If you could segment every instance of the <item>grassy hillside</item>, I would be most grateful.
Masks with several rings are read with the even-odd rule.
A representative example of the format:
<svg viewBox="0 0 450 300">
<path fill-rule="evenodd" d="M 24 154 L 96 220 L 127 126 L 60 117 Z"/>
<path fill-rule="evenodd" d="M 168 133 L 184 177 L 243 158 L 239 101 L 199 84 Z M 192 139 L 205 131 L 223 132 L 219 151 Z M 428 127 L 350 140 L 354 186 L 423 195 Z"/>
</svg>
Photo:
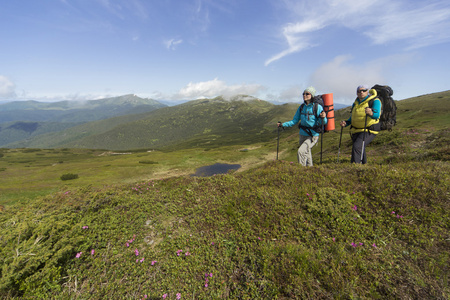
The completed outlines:
<svg viewBox="0 0 450 300">
<path fill-rule="evenodd" d="M 0 149 L 0 297 L 7 299 L 63 298 L 152 299 L 216 299 L 449 299 L 449 206 L 450 184 L 448 104 L 450 93 L 445 92 L 398 102 L 398 123 L 393 132 L 382 132 L 368 148 L 369 163 L 363 166 L 349 164 L 351 145 L 347 132 L 343 135 L 339 163 L 337 159 L 340 130 L 323 135 L 323 164 L 318 165 L 320 145 L 314 148 L 315 167 L 305 168 L 294 163 L 299 135 L 297 130 L 285 130 L 280 137 L 280 160 L 276 162 L 276 129 L 268 129 L 273 139 L 265 142 L 217 147 L 202 147 L 167 152 L 157 151 L 149 152 L 141 151 L 114 153 L 108 151 L 72 149 Z M 188 176 L 198 167 L 217 162 L 239 163 L 244 167 L 237 172 L 205 178 Z M 280 111 L 274 114 L 269 108 L 267 119 L 277 120 L 287 107 L 277 107 Z M 78 179 L 63 181 L 59 177 L 65 173 L 77 173 Z M 337 121 L 348 116 L 348 111 L 337 111 Z"/>
<path fill-rule="evenodd" d="M 378 166 L 326 165 L 305 169 L 288 162 L 274 161 L 252 171 L 206 178 L 184 177 L 161 180 L 152 180 L 117 186 L 68 189 L 37 199 L 28 205 L 10 207 L 1 214 L 0 291 L 2 298 L 109 298 L 160 299 L 166 294 L 173 300 L 179 292 L 183 299 L 350 299 L 448 299 L 450 293 L 448 285 L 449 243 L 449 162 L 432 161 Z"/>
</svg>

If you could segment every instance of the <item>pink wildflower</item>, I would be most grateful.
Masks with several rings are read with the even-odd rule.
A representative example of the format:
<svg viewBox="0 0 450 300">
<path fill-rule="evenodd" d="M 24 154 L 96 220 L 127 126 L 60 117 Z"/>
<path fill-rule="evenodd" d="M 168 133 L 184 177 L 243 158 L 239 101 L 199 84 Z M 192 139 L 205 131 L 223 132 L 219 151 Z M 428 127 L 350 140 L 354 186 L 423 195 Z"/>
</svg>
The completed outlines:
<svg viewBox="0 0 450 300">
<path fill-rule="evenodd" d="M 163 299 L 166 299 L 168 295 L 167 294 L 163 294 L 162 298 L 163 296 Z"/>
<path fill-rule="evenodd" d="M 156 264 L 155 263 L 158 261 L 152 261 L 151 264 L 152 266 Z"/>
<path fill-rule="evenodd" d="M 91 251 L 91 255 L 94 255 L 95 254 L 95 250 L 93 248 Z"/>
<path fill-rule="evenodd" d="M 335 242 L 335 238 L 334 237 L 332 238 L 333 242 Z"/>
<path fill-rule="evenodd" d="M 374 243 L 372 246 L 375 248 L 377 248 L 376 244 Z"/>
<path fill-rule="evenodd" d="M 76 254 L 76 258 L 80 258 L 82 253 L 83 252 L 80 252 Z"/>
<path fill-rule="evenodd" d="M 86 226 L 83 226 L 82 229 L 88 229 L 90 227 Z"/>
<path fill-rule="evenodd" d="M 134 251 L 136 256 L 140 255 L 139 254 L 139 253 L 138 249 L 134 249 L 136 250 Z"/>
<path fill-rule="evenodd" d="M 176 295 L 176 299 L 181 299 L 181 293 L 177 293 Z"/>
</svg>

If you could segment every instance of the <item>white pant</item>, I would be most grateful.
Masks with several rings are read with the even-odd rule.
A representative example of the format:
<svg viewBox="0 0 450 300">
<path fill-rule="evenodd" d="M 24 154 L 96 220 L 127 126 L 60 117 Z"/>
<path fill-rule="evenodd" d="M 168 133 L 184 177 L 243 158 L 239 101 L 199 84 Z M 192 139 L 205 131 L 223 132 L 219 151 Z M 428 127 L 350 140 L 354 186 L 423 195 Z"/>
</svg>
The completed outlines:
<svg viewBox="0 0 450 300">
<path fill-rule="evenodd" d="M 312 136 L 314 137 L 300 135 L 300 139 L 299 140 L 300 146 L 298 150 L 298 163 L 304 166 L 313 166 L 313 163 L 311 151 L 312 147 L 318 142 L 319 138 L 319 136 Z"/>
</svg>

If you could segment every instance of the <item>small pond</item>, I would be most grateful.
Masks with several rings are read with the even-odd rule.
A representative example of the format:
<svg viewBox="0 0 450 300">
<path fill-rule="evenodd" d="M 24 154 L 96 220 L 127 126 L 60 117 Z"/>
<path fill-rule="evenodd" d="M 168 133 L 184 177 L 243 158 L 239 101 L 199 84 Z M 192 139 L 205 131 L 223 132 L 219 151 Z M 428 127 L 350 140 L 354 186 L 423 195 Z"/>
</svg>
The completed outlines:
<svg viewBox="0 0 450 300">
<path fill-rule="evenodd" d="M 192 176 L 203 177 L 207 177 L 212 176 L 218 174 L 225 174 L 229 171 L 232 170 L 236 170 L 238 169 L 242 166 L 238 164 L 227 164 L 215 163 L 217 164 L 206 166 L 204 166 L 197 169 L 195 174 L 191 175 Z"/>
</svg>

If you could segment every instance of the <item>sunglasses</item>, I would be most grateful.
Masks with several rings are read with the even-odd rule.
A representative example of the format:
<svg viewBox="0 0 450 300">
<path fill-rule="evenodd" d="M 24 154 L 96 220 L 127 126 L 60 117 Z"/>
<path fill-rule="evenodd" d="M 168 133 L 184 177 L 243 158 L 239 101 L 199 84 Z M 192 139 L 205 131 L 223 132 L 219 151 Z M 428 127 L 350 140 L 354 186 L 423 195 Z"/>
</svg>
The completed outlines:
<svg viewBox="0 0 450 300">
<path fill-rule="evenodd" d="M 365 89 L 362 89 L 358 90 L 358 92 L 366 92 L 369 90 Z"/>
<path fill-rule="evenodd" d="M 306 92 L 304 92 L 303 95 L 312 95 L 310 93 Z"/>
</svg>

